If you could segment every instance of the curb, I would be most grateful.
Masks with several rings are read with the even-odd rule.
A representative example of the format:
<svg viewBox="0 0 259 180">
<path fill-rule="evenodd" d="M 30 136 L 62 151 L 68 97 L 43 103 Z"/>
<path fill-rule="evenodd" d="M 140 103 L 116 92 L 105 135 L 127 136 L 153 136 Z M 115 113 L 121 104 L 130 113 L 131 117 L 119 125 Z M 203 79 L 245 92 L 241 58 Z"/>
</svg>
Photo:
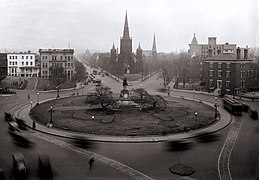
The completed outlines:
<svg viewBox="0 0 259 180">
<path fill-rule="evenodd" d="M 213 123 L 206 127 L 198 129 L 198 130 L 189 131 L 188 133 L 184 132 L 166 135 L 164 136 L 138 136 L 134 137 L 128 136 L 112 136 L 98 135 L 81 133 L 73 132 L 55 128 L 51 128 L 53 132 L 48 131 L 48 127 L 44 126 L 46 125 L 41 123 L 36 122 L 37 125 L 43 127 L 39 129 L 37 128 L 32 130 L 59 137 L 67 138 L 72 139 L 76 139 L 75 136 L 85 137 L 86 138 L 91 141 L 107 142 L 128 143 L 134 143 L 155 142 L 160 142 L 170 140 L 175 140 L 192 138 L 198 136 L 198 132 L 202 132 L 210 134 L 211 133 L 216 132 L 228 126 L 231 122 L 231 115 L 227 115 L 230 116 L 224 119 L 228 121 L 224 123 L 224 125 L 214 130 L 212 129 L 209 131 L 207 130 L 213 126 L 217 126 L 220 121 L 222 124 L 222 119 L 219 120 L 214 123 Z M 26 119 L 25 121 L 27 125 L 31 130 L 33 128 L 28 123 L 32 123 L 33 119 L 27 111 L 26 115 L 30 119 Z M 209 102 L 197 100 L 194 100 L 190 98 L 184 98 L 184 99 L 198 102 L 203 103 L 210 106 L 214 106 Z M 30 104 L 29 104 L 21 106 L 12 113 L 13 114 L 18 111 L 25 108 L 26 107 L 30 106 Z M 50 99 L 47 99 L 43 101 L 41 101 L 41 103 L 45 102 L 56 99 L 54 98 Z M 180 98 L 182 97 L 174 96 L 169 96 L 172 97 L 176 98 Z M 226 111 L 221 108 L 217 109 L 221 111 Z M 71 97 L 69 96 L 65 96 L 67 97 L 62 97 L 64 98 Z"/>
</svg>

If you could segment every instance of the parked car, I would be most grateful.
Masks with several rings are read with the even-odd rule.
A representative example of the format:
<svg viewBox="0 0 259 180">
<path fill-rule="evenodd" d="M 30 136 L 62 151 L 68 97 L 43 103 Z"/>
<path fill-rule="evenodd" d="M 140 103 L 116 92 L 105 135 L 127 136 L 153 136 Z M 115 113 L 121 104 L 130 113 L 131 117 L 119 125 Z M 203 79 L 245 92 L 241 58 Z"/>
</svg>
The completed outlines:
<svg viewBox="0 0 259 180">
<path fill-rule="evenodd" d="M 46 177 L 52 177 L 52 167 L 50 161 L 49 156 L 45 154 L 38 154 L 38 166 L 40 175 Z"/>
<path fill-rule="evenodd" d="M 28 174 L 26 162 L 23 154 L 19 152 L 18 153 L 14 153 L 12 154 L 13 166 L 14 172 L 16 176 L 21 177 L 26 176 Z"/>
</svg>

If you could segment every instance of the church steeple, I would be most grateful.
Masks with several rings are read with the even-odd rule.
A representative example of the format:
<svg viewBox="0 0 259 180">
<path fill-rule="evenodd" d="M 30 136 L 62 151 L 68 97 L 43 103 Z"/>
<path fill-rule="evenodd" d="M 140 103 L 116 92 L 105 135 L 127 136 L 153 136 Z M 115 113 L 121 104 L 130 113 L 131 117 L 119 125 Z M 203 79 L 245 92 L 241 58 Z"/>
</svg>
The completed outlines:
<svg viewBox="0 0 259 180">
<path fill-rule="evenodd" d="M 152 50 L 153 52 L 157 52 L 156 46 L 156 42 L 155 35 L 154 33 L 153 43 Z"/>
<path fill-rule="evenodd" d="M 126 12 L 125 21 L 124 25 L 123 38 L 129 38 L 129 31 L 128 22 L 127 13 L 127 9 Z"/>
<path fill-rule="evenodd" d="M 152 49 L 152 55 L 154 58 L 157 54 L 156 44 L 155 33 L 154 35 Z"/>
</svg>

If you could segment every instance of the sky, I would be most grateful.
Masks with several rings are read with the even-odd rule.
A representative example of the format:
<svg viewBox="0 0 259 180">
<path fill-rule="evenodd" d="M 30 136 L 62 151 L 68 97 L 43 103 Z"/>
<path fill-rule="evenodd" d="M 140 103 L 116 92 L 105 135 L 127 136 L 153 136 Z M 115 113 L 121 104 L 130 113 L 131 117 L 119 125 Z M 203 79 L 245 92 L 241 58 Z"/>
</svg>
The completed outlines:
<svg viewBox="0 0 259 180">
<path fill-rule="evenodd" d="M 101 52 L 109 52 L 112 47 L 113 41 L 116 47 L 120 47 L 120 37 L 122 36 L 126 10 L 128 15 L 129 30 L 133 43 L 133 51 L 136 51 L 139 43 L 142 49 L 148 50 L 152 48 L 152 44 L 154 33 L 156 37 L 157 52 L 175 52 L 187 50 L 195 32 L 198 42 L 203 44 L 207 43 L 209 37 L 217 37 L 217 43 L 233 43 L 241 47 L 247 46 L 252 47 L 259 46 L 259 23 L 256 22 L 259 20 L 259 0 L 0 0 L 0 51 L 20 50 L 24 51 L 31 50 L 36 52 L 41 48 L 68 48 L 70 43 L 70 48 L 74 48 L 76 52 L 82 52 L 88 49 Z"/>
</svg>

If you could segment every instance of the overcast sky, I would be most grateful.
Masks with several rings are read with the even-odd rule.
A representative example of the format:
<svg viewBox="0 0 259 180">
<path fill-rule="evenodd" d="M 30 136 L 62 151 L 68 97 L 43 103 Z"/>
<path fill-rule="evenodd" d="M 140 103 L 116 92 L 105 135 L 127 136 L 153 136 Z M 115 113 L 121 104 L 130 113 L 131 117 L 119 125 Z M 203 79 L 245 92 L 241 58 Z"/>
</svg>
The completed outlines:
<svg viewBox="0 0 259 180">
<path fill-rule="evenodd" d="M 133 50 L 135 51 L 140 42 L 142 49 L 151 49 L 154 32 L 156 35 L 157 48 L 158 52 L 168 52 L 184 50 L 188 50 L 188 45 L 191 41 L 195 31 L 198 43 L 207 43 L 207 37 L 217 37 L 217 43 L 235 43 L 241 47 L 247 46 L 254 47 L 259 44 L 257 32 L 259 30 L 257 21 L 259 20 L 258 13 L 259 6 L 256 0 L 0 0 L 0 49 L 34 50 L 35 51 L 40 48 L 68 48 L 68 44 L 78 52 L 86 49 L 103 51 L 101 52 L 110 51 L 113 41 L 118 48 L 119 42 L 122 35 L 126 11 L 127 9 L 130 34 L 133 40 Z"/>
</svg>

